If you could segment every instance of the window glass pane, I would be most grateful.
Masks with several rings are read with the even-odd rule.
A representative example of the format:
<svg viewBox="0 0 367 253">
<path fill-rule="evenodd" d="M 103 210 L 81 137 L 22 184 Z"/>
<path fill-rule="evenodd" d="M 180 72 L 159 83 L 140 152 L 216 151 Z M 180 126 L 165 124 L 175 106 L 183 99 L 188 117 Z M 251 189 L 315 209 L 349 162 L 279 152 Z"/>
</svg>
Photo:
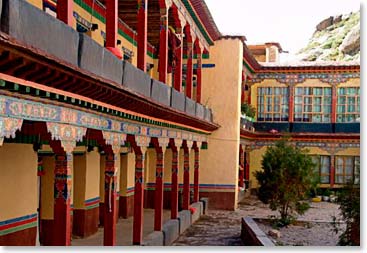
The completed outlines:
<svg viewBox="0 0 367 253">
<path fill-rule="evenodd" d="M 338 104 L 345 104 L 346 103 L 346 99 L 343 95 L 342 97 L 338 97 Z"/>
<path fill-rule="evenodd" d="M 295 88 L 295 95 L 302 95 L 303 93 L 303 88 Z"/>
<path fill-rule="evenodd" d="M 313 115 L 312 118 L 312 122 L 319 122 L 317 123 L 321 122 L 321 115 Z"/>
<path fill-rule="evenodd" d="M 323 108 L 323 112 L 326 113 L 331 113 L 331 106 L 324 106 Z"/>
<path fill-rule="evenodd" d="M 360 159 L 359 157 L 355 157 L 354 170 L 354 184 L 359 184 L 360 182 Z"/>
<path fill-rule="evenodd" d="M 335 183 L 340 184 L 344 183 L 343 182 L 344 177 L 342 176 L 335 176 Z"/>
<path fill-rule="evenodd" d="M 330 88 L 324 88 L 324 95 L 329 96 L 332 94 L 332 89 Z"/>
<path fill-rule="evenodd" d="M 313 112 L 321 112 L 321 106 L 319 105 L 315 105 L 314 108 Z"/>
<path fill-rule="evenodd" d="M 330 114 L 323 114 L 322 118 L 323 116 L 323 118 L 322 122 L 326 123 L 331 122 L 331 119 Z"/>
<path fill-rule="evenodd" d="M 320 179 L 320 183 L 326 184 L 330 183 L 330 177 L 328 176 L 321 176 Z"/>
</svg>

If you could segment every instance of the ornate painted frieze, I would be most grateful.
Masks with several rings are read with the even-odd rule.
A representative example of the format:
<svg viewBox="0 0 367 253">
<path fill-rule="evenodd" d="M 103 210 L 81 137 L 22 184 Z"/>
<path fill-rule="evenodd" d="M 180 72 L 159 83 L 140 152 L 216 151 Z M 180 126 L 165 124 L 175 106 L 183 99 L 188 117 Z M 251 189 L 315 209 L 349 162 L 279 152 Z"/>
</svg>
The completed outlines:
<svg viewBox="0 0 367 253">
<path fill-rule="evenodd" d="M 289 143 L 292 145 L 301 148 L 306 148 L 317 147 L 326 151 L 332 154 L 336 153 L 342 150 L 349 148 L 359 148 L 361 144 L 354 142 L 343 143 L 339 142 L 315 142 L 309 141 L 311 142 L 303 141 L 294 141 Z M 248 151 L 257 150 L 255 149 L 260 149 L 263 147 L 267 147 L 274 146 L 276 142 L 272 141 L 255 141 L 250 144 L 245 145 L 245 150 Z"/>
<path fill-rule="evenodd" d="M 15 129 L 14 132 L 20 128 L 22 119 L 52 123 L 64 124 L 66 126 L 73 126 L 100 130 L 104 131 L 119 132 L 123 134 L 140 135 L 149 137 L 163 137 L 183 139 L 191 141 L 195 141 L 206 142 L 208 138 L 204 135 L 196 134 L 179 130 L 175 130 L 159 128 L 134 124 L 134 123 L 118 121 L 109 117 L 81 111 L 43 103 L 31 101 L 0 95 L 0 117 L 13 119 L 14 120 L 1 121 L 0 130 L 2 131 Z M 2 137 L 14 136 L 14 134 L 9 135 L 6 131 L 7 135 L 0 135 L 0 141 Z M 19 128 L 15 127 L 20 124 Z M 8 125 L 12 123 L 12 127 Z M 56 126 L 51 124 L 50 126 Z"/>
<path fill-rule="evenodd" d="M 293 74 L 271 73 L 260 73 L 258 74 L 254 74 L 252 79 L 248 80 L 248 83 L 260 83 L 267 79 L 274 79 L 281 83 L 290 85 L 302 83 L 309 79 L 318 79 L 322 82 L 334 85 L 347 82 L 350 78 L 359 78 L 361 73 L 340 73 L 336 74 L 322 73 L 311 73 Z"/>
</svg>

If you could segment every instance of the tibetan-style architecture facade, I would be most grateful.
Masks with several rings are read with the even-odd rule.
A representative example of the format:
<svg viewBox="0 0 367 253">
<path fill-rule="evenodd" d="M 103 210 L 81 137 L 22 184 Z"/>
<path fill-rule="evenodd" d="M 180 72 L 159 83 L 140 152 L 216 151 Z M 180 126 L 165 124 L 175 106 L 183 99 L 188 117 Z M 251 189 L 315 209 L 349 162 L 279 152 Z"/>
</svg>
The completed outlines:
<svg viewBox="0 0 367 253">
<path fill-rule="evenodd" d="M 278 43 L 268 43 L 263 46 L 246 47 L 245 37 L 221 35 L 204 1 L 198 0 L 0 0 L 1 31 L 0 36 L 0 245 L 74 245 L 74 238 L 84 238 L 96 234 L 99 227 L 103 229 L 103 241 L 100 245 L 117 245 L 117 238 L 126 236 L 117 233 L 116 223 L 132 218 L 130 245 L 148 245 L 152 238 L 160 245 L 169 245 L 208 208 L 232 210 L 236 208 L 240 192 L 247 181 L 250 188 L 257 188 L 252 172 L 260 169 L 261 157 L 267 147 L 284 135 L 290 135 L 290 140 L 296 145 L 310 149 L 314 159 L 320 162 L 320 174 L 324 187 L 337 187 L 350 178 L 359 179 L 359 64 L 291 65 L 282 66 L 276 62 L 282 49 Z M 245 102 L 257 108 L 254 122 L 241 118 L 241 106 Z M 154 212 L 152 231 L 142 231 L 148 221 L 143 215 L 148 209 Z M 164 220 L 164 211 L 169 211 L 169 220 Z"/>
</svg>

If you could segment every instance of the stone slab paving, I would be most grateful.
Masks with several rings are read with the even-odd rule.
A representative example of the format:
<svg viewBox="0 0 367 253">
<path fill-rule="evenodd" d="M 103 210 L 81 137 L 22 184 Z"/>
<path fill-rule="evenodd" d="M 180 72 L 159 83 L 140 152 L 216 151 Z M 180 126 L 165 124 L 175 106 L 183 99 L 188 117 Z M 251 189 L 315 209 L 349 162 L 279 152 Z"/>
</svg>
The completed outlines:
<svg viewBox="0 0 367 253">
<path fill-rule="evenodd" d="M 120 218 L 118 222 L 116 227 L 117 239 L 117 246 L 132 246 L 132 238 L 133 218 L 131 217 L 127 219 L 122 219 Z M 72 246 L 103 246 L 103 227 L 98 229 L 98 232 L 93 235 L 89 237 L 80 239 L 74 238 L 72 240 Z M 148 235 L 154 231 L 154 209 L 144 209 L 144 216 L 143 239 Z M 163 223 L 170 219 L 170 210 L 164 210 L 163 215 Z"/>
<path fill-rule="evenodd" d="M 173 244 L 176 246 L 241 246 L 243 244 L 240 238 L 241 224 L 241 218 L 247 216 L 260 219 L 266 219 L 274 215 L 278 216 L 278 212 L 270 210 L 267 205 L 260 202 L 256 197 L 251 196 L 244 199 L 239 205 L 237 211 L 231 211 L 209 210 L 208 214 L 203 216 L 180 236 Z M 304 215 L 299 217 L 299 221 L 312 222 L 311 226 L 290 226 L 281 230 L 281 240 L 276 241 L 273 237 L 272 240 L 279 245 L 336 245 L 338 235 L 332 232 L 332 227 L 330 223 L 334 219 L 331 217 L 339 215 L 338 205 L 327 202 L 321 202 L 319 203 L 311 203 L 311 208 Z M 259 224 L 260 228 L 264 229 L 266 234 L 271 226 L 267 226 Z"/>
</svg>

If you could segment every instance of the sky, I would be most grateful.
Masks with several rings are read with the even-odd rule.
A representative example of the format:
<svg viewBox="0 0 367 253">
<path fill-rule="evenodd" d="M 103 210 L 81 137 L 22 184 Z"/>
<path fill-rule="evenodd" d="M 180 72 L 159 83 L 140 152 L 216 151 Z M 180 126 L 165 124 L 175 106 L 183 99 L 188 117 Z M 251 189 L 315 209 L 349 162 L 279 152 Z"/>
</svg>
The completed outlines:
<svg viewBox="0 0 367 253">
<path fill-rule="evenodd" d="M 205 0 L 216 23 L 220 31 L 224 35 L 245 35 L 247 39 L 246 44 L 259 44 L 267 42 L 279 42 L 285 51 L 289 51 L 289 55 L 283 55 L 282 59 L 292 59 L 294 54 L 299 50 L 307 45 L 308 41 L 314 32 L 317 24 L 326 18 L 359 10 L 361 2 L 360 0 Z"/>
</svg>

